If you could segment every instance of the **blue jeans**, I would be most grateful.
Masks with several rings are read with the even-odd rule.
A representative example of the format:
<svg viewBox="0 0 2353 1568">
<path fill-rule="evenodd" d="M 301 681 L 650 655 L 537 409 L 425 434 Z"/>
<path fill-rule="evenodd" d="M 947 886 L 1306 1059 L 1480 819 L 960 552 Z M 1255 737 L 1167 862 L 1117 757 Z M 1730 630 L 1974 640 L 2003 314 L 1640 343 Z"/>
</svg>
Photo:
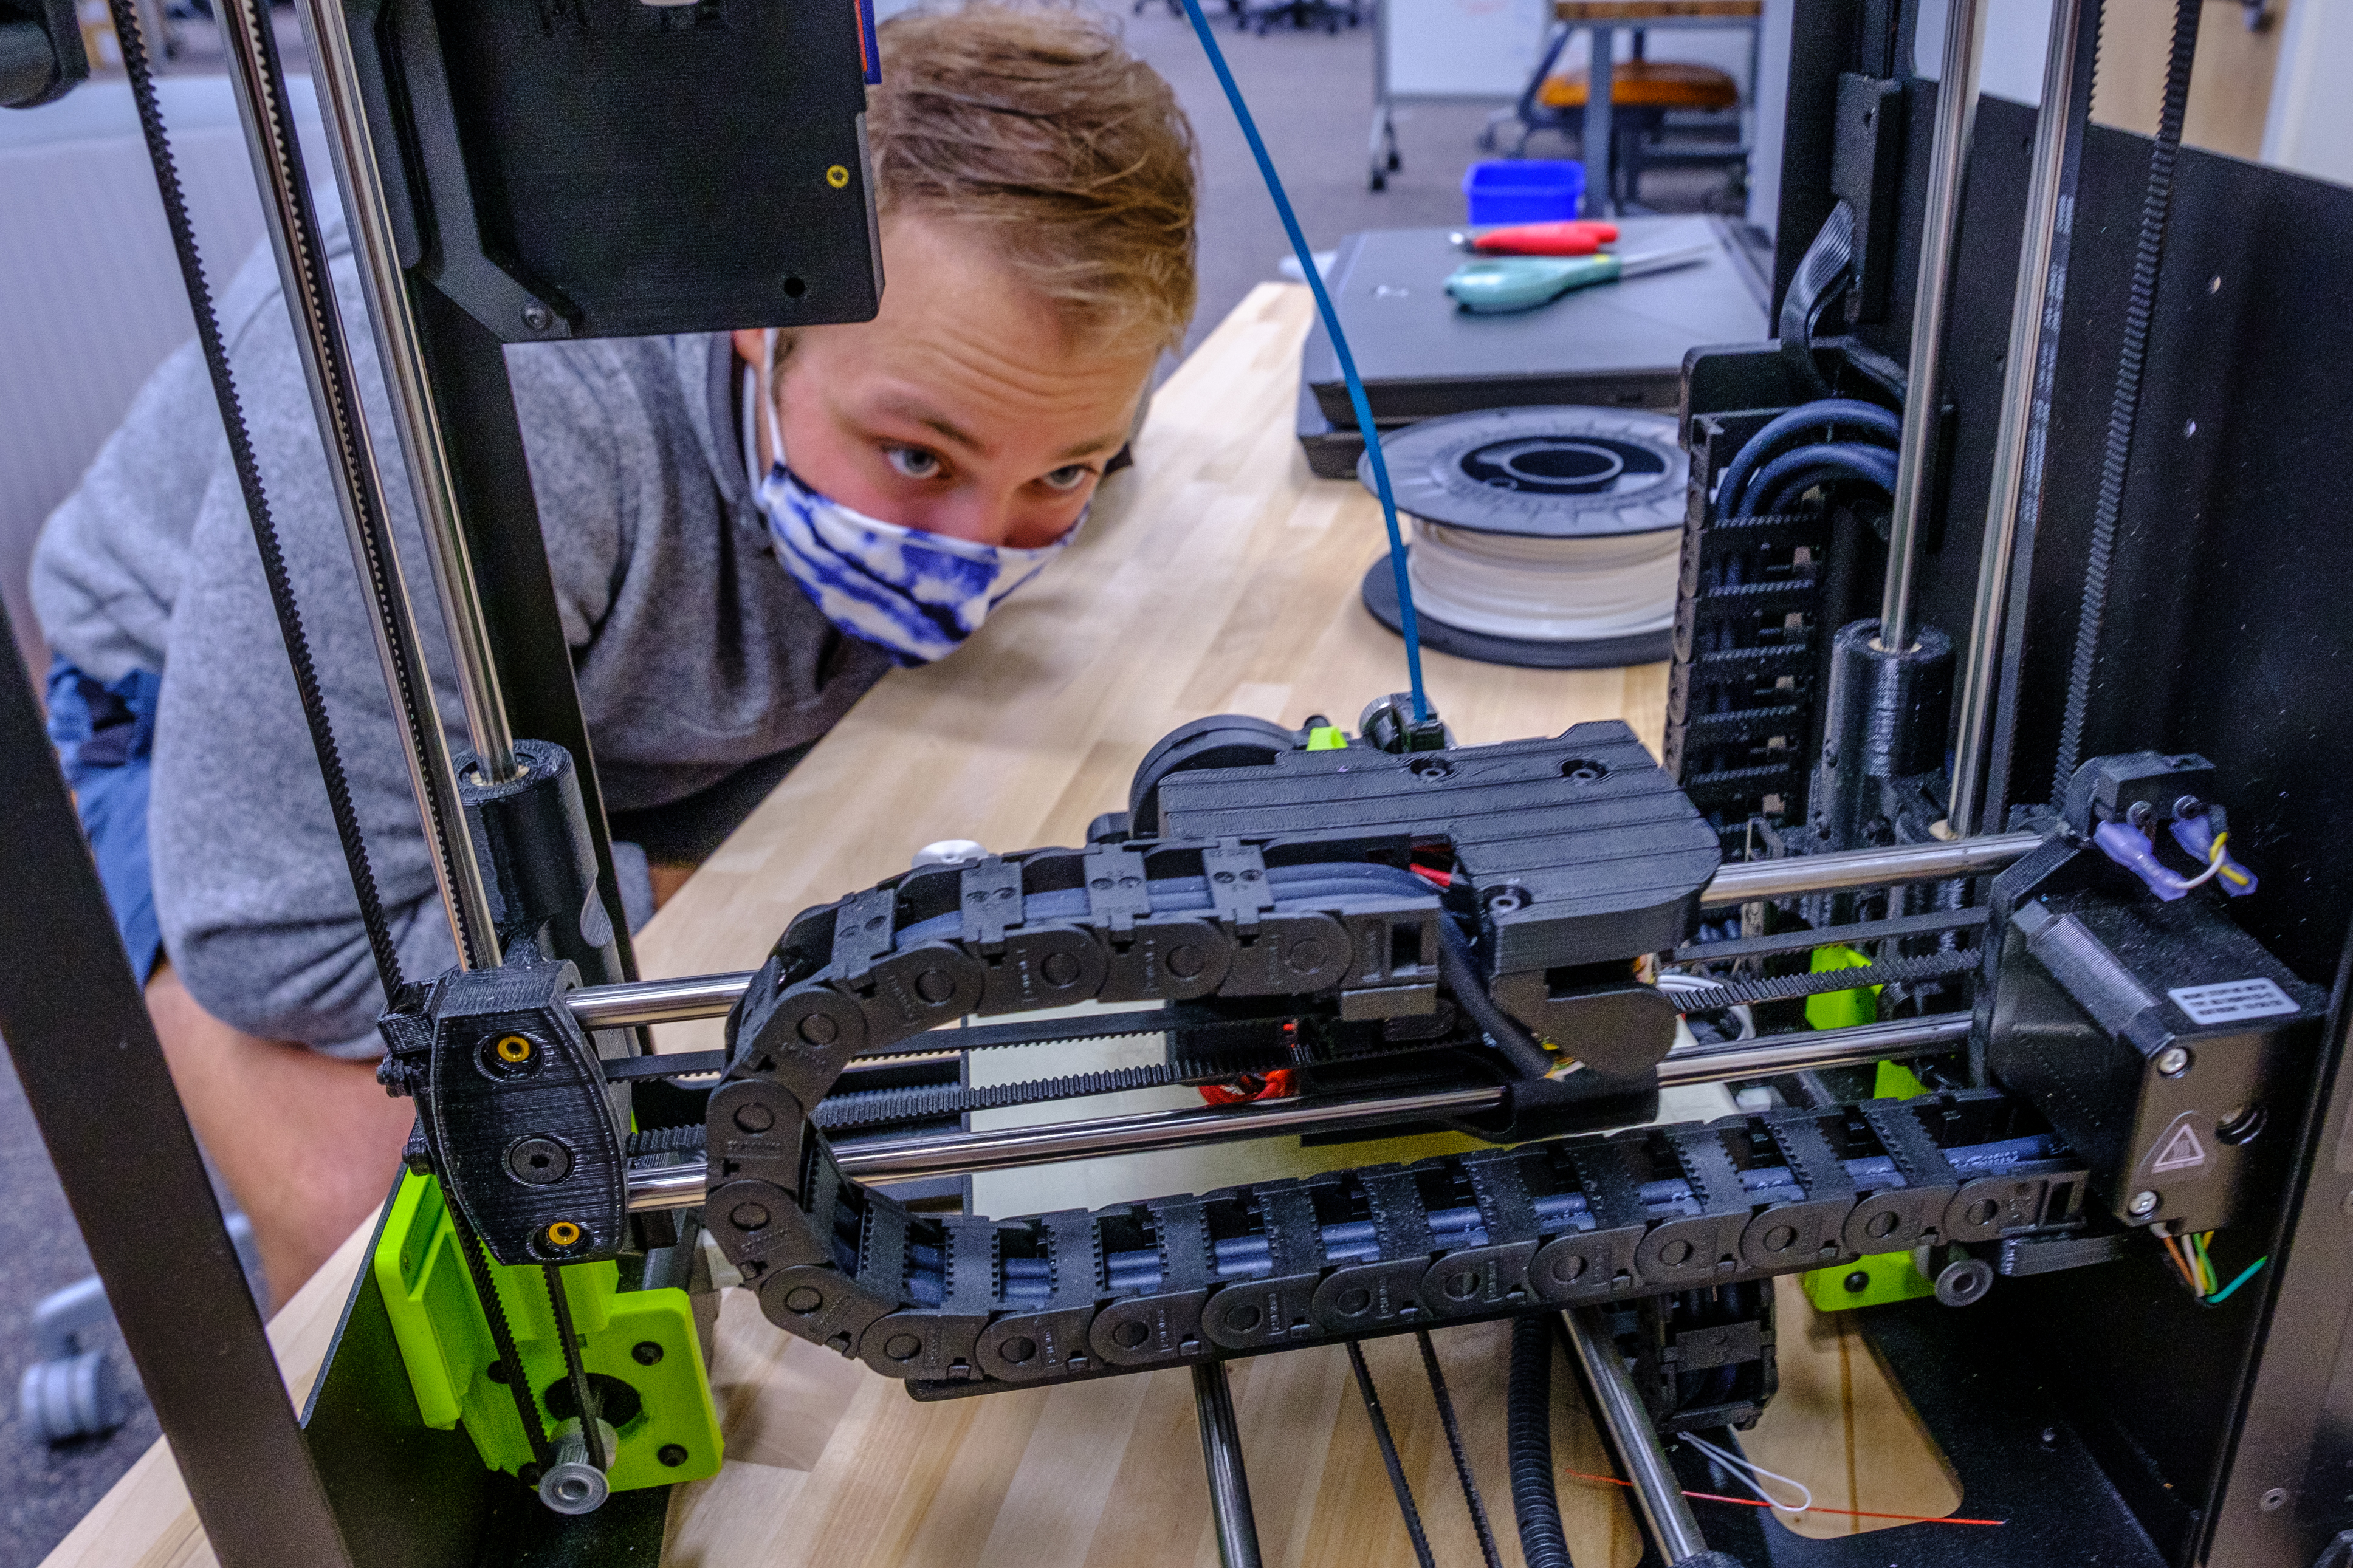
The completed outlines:
<svg viewBox="0 0 2353 1568">
<path fill-rule="evenodd" d="M 140 669 L 112 683 L 102 683 L 58 656 L 53 662 L 47 683 L 47 728 L 69 784 L 124 948 L 139 983 L 144 985 L 163 952 L 150 863 L 147 815 L 154 726 L 161 677 Z"/>
</svg>

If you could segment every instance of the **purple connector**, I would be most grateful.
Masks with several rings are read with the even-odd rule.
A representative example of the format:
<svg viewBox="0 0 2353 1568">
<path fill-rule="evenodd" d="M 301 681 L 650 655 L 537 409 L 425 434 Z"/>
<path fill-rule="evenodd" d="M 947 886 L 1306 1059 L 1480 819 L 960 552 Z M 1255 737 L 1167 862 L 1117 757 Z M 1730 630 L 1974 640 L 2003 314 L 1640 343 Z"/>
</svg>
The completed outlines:
<svg viewBox="0 0 2353 1568">
<path fill-rule="evenodd" d="M 2157 858 L 2153 843 L 2146 835 L 2120 821 L 2111 820 L 2101 824 L 2093 834 L 2094 842 L 2114 861 L 2137 876 L 2161 900 L 2171 901 L 2184 897 L 2189 890 L 2188 880 L 2177 875 Z"/>
<path fill-rule="evenodd" d="M 2185 819 L 2176 819 L 2171 825 L 2171 833 L 2178 844 L 2203 866 L 2212 864 L 2215 832 L 2209 815 L 2202 813 Z M 2228 896 L 2235 898 L 2253 894 L 2259 884 L 2255 876 L 2224 849 L 2214 879 Z"/>
</svg>

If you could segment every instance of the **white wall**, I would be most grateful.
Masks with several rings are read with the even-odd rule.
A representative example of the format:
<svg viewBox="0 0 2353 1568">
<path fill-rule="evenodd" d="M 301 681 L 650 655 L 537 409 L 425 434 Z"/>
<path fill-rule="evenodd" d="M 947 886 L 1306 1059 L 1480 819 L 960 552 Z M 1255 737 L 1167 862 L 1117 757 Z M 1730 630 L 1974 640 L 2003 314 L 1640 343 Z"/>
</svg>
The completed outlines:
<svg viewBox="0 0 2353 1568">
<path fill-rule="evenodd" d="M 2353 75 L 2353 6 L 2343 0 L 2301 0 L 2288 8 L 2261 150 L 2262 162 L 2341 184 L 2353 184 L 2353 95 L 2345 85 Z"/>
<path fill-rule="evenodd" d="M 1759 89 L 1754 96 L 1756 113 L 1751 138 L 1747 219 L 1770 236 L 1776 234 L 1784 144 L 1784 130 L 1796 0 L 1764 0 L 1758 58 Z"/>
<path fill-rule="evenodd" d="M 0 594 L 35 673 L 46 665 L 26 592 L 26 571 L 37 530 L 50 510 L 72 489 L 145 378 L 170 351 L 194 335 L 194 325 L 126 81 L 87 82 L 62 100 L 0 115 Z M 157 89 L 210 281 L 216 290 L 259 240 L 262 216 L 243 136 L 225 77 L 164 78 Z M 313 181 L 332 179 L 309 78 L 288 80 Z"/>
<path fill-rule="evenodd" d="M 1984 0 L 1985 42 L 1980 74 L 1980 91 L 2030 106 L 2039 105 L 2042 77 L 2046 58 L 2052 0 Z M 1941 79 L 1944 34 L 1948 14 L 1946 0 L 1922 0 L 1915 52 L 1915 69 L 1920 76 Z"/>
</svg>

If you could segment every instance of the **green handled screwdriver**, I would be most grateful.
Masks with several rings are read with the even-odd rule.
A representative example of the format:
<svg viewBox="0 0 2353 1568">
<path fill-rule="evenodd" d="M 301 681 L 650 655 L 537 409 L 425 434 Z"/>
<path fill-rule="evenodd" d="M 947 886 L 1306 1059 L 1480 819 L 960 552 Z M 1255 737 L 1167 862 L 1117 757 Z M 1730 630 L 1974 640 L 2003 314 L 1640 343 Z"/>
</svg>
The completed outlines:
<svg viewBox="0 0 2353 1568">
<path fill-rule="evenodd" d="M 1713 239 L 1671 249 L 1630 255 L 1609 253 L 1565 257 L 1496 257 L 1472 260 L 1459 267 L 1446 279 L 1443 290 L 1467 311 L 1476 313 L 1506 313 L 1535 309 L 1573 290 L 1625 278 L 1694 264 L 1716 254 L 1719 247 Z"/>
</svg>

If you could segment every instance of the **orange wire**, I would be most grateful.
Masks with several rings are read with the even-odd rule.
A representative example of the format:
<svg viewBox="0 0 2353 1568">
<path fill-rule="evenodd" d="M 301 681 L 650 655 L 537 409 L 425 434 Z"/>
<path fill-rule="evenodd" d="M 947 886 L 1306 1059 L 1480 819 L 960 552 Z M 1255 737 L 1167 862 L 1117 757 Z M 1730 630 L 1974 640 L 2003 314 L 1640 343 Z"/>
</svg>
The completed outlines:
<svg viewBox="0 0 2353 1568">
<path fill-rule="evenodd" d="M 1938 1517 L 1837 1509 L 1817 1506 L 1805 1510 L 1793 1510 L 1755 1500 L 1683 1490 L 1683 1495 L 1688 1498 L 1794 1513 L 1807 1511 L 1854 1518 L 1983 1527 L 2000 1527 L 2008 1521 L 2001 1521 L 1949 1517 Z M 1565 1469 L 1561 1473 L 1575 1479 L 1628 1488 L 1634 1483 L 1621 1479 Z"/>
<path fill-rule="evenodd" d="M 2163 1244 L 2181 1274 L 2193 1291 L 2202 1297 L 2206 1292 L 2197 1276 L 2184 1258 L 2172 1236 L 2161 1236 Z"/>
</svg>

